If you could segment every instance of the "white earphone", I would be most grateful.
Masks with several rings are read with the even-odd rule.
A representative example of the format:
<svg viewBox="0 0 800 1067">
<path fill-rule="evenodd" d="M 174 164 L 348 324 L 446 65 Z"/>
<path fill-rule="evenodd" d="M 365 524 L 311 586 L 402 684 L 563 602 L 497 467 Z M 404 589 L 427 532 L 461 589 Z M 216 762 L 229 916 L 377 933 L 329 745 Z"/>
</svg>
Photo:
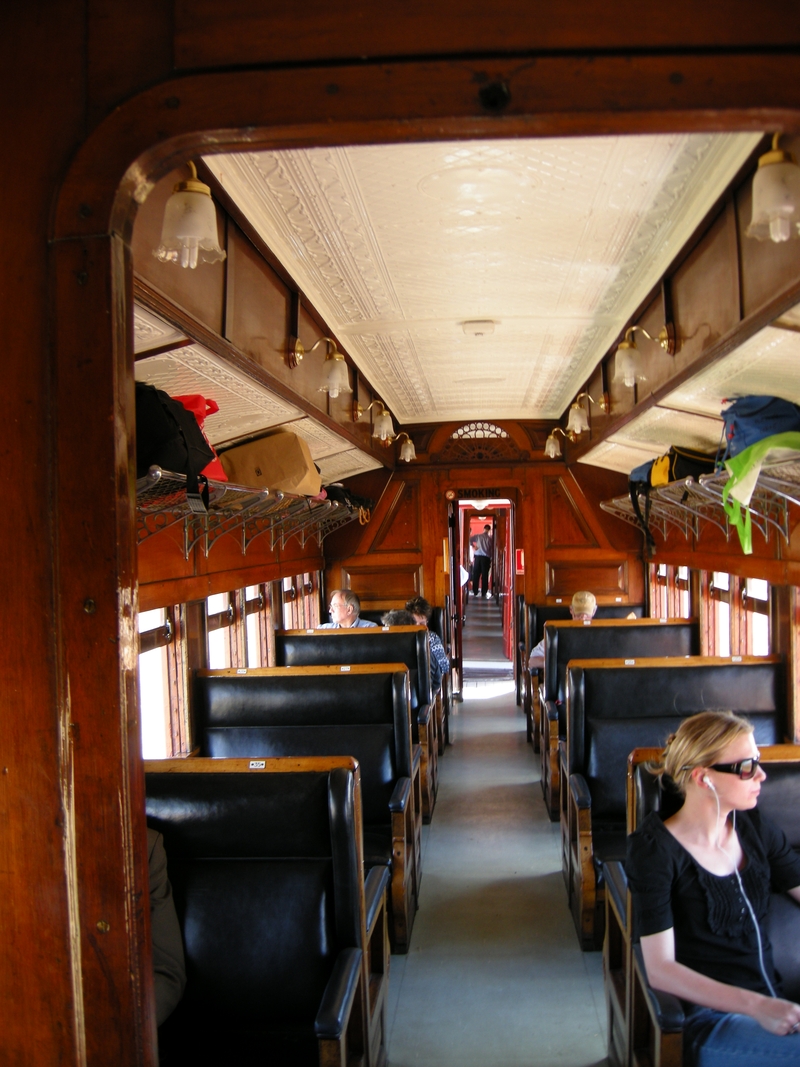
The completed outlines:
<svg viewBox="0 0 800 1067">
<path fill-rule="evenodd" d="M 716 793 L 716 789 L 713 782 L 709 779 L 707 775 L 704 775 L 702 778 L 703 783 L 707 785 L 712 791 Z"/>
</svg>

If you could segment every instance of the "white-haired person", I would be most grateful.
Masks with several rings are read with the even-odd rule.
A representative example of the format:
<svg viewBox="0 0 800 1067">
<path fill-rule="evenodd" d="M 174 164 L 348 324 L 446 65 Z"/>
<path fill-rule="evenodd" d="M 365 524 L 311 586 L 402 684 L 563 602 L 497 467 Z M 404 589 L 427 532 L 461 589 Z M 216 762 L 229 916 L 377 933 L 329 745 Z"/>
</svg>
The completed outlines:
<svg viewBox="0 0 800 1067">
<path fill-rule="evenodd" d="M 651 812 L 628 840 L 626 870 L 633 900 L 634 936 L 640 944 L 650 986 L 680 997 L 686 1013 L 683 1043 L 685 1067 L 800 1065 L 800 1005 L 783 998 L 766 926 L 771 890 L 787 892 L 800 903 L 800 856 L 789 845 L 782 831 L 761 816 L 756 807 L 765 772 L 761 769 L 752 724 L 728 711 L 707 711 L 685 719 L 667 743 L 661 763 L 655 768 L 684 799 L 678 812 L 665 820 Z"/>
<path fill-rule="evenodd" d="M 361 606 L 359 596 L 351 590 L 334 590 L 330 595 L 329 608 L 330 622 L 322 624 L 319 628 L 376 628 L 377 624 L 368 620 L 361 620 L 360 615 Z"/>
<path fill-rule="evenodd" d="M 580 590 L 573 595 L 570 606 L 570 613 L 573 620 L 580 621 L 590 621 L 595 615 L 597 608 L 596 597 L 590 591 Z M 544 637 L 531 651 L 528 665 L 531 670 L 537 670 L 544 667 L 544 648 L 545 642 Z"/>
</svg>

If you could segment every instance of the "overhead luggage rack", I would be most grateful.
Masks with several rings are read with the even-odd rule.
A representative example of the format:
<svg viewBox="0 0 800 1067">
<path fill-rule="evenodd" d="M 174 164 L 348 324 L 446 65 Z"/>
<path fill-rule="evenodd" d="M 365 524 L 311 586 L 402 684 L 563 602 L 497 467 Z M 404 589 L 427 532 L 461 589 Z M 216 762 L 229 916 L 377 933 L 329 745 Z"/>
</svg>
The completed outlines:
<svg viewBox="0 0 800 1067">
<path fill-rule="evenodd" d="M 698 537 L 704 523 L 712 523 L 729 539 L 732 526 L 722 505 L 723 490 L 730 476 L 725 470 L 713 474 L 701 475 L 698 481 L 690 477 L 650 490 L 650 527 L 666 540 L 669 526 L 674 526 L 688 539 L 691 534 Z M 773 529 L 788 543 L 790 503 L 800 506 L 800 458 L 764 464 L 749 504 L 745 508 L 750 514 L 753 527 L 759 530 L 767 542 Z M 629 496 L 620 496 L 600 504 L 604 511 L 641 529 Z M 645 513 L 646 498 L 639 494 L 640 510 Z"/>
<path fill-rule="evenodd" d="M 206 556 L 222 534 L 240 532 L 242 554 L 260 536 L 268 534 L 272 550 L 279 544 L 283 548 L 292 537 L 297 537 L 302 547 L 313 538 L 320 546 L 325 537 L 335 529 L 359 518 L 359 510 L 333 501 L 318 501 L 274 491 L 209 480 L 208 511 L 199 512 L 187 497 L 185 476 L 152 466 L 145 477 L 137 479 L 138 543 L 179 523 L 183 524 L 185 559 L 199 543 Z"/>
</svg>

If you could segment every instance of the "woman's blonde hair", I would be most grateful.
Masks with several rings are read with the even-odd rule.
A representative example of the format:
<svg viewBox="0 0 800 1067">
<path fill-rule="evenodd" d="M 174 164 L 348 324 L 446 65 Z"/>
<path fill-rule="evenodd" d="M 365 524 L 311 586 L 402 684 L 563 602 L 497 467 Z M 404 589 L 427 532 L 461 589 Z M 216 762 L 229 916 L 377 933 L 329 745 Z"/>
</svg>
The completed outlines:
<svg viewBox="0 0 800 1067">
<path fill-rule="evenodd" d="M 746 719 L 730 711 L 718 710 L 701 712 L 682 721 L 677 731 L 668 738 L 661 763 L 651 767 L 654 774 L 668 776 L 680 794 L 685 795 L 687 783 L 693 770 L 697 767 L 708 767 L 719 761 L 723 750 L 740 735 L 753 733 L 753 725 Z"/>
</svg>

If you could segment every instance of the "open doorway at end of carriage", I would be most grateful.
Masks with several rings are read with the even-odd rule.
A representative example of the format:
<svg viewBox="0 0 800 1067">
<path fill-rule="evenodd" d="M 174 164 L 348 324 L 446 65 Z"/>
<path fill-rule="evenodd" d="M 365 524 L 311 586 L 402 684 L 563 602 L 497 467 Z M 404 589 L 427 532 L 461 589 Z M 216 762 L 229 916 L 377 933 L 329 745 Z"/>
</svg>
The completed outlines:
<svg viewBox="0 0 800 1067">
<path fill-rule="evenodd" d="M 515 590 L 514 502 L 506 492 L 483 490 L 456 490 L 449 494 L 450 595 L 452 604 L 454 679 L 454 693 L 461 699 L 466 661 L 470 673 L 477 671 L 502 676 L 507 672 L 513 672 L 513 651 L 515 644 L 513 603 Z M 477 649 L 465 649 L 465 628 L 468 618 L 477 625 L 479 620 L 488 627 L 486 637 L 493 642 L 486 656 Z"/>
</svg>

